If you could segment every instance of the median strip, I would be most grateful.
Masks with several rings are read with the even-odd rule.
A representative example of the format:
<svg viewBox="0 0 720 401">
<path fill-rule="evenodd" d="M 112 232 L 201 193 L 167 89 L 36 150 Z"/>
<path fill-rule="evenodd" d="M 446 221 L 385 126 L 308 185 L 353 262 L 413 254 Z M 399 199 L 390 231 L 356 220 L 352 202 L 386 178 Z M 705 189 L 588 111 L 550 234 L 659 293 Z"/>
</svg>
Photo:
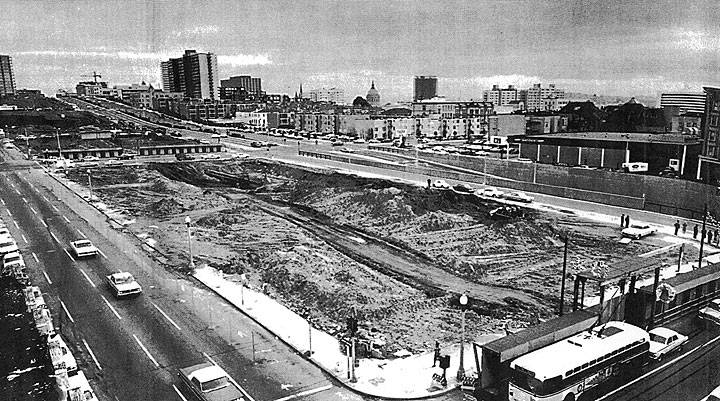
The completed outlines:
<svg viewBox="0 0 720 401">
<path fill-rule="evenodd" d="M 144 346 L 137 336 L 133 334 L 133 336 L 136 341 L 141 348 L 157 368 L 160 368 L 160 365 L 150 353 L 148 349 Z"/>
</svg>

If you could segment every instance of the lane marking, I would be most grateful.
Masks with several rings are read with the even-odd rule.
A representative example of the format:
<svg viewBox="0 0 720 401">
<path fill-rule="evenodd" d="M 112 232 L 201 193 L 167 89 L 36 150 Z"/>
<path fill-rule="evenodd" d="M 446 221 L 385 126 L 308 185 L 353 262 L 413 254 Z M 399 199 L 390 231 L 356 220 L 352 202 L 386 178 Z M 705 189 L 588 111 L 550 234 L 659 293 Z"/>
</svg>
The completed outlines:
<svg viewBox="0 0 720 401">
<path fill-rule="evenodd" d="M 0 202 L 3 204 L 1 205 L 5 205 L 5 201 L 2 199 L 0 199 Z"/>
<path fill-rule="evenodd" d="M 52 282 L 49 277 L 47 273 L 43 270 L 42 271 L 42 272 L 46 279 L 48 283 L 48 284 L 52 285 Z"/>
<path fill-rule="evenodd" d="M 99 363 L 93 352 L 90 348 L 88 344 L 85 339 L 82 339 L 84 345 L 88 351 L 94 362 L 100 371 L 102 368 Z"/>
<path fill-rule="evenodd" d="M 14 184 L 11 182 L 9 182 L 9 185 L 13 188 L 15 188 Z"/>
<path fill-rule="evenodd" d="M 177 387 L 173 383 L 173 387 L 175 391 L 181 399 L 183 401 L 188 401 L 183 395 Z"/>
<path fill-rule="evenodd" d="M 98 247 L 98 252 L 105 258 L 107 259 L 107 257 Z"/>
<path fill-rule="evenodd" d="M 44 227 L 48 228 L 48 225 L 43 221 L 45 220 L 41 220 L 41 222 L 44 226 Z"/>
<path fill-rule="evenodd" d="M 161 308 L 151 301 L 151 303 L 167 320 L 179 331 L 181 331 L 181 328 L 164 312 Z"/>
<path fill-rule="evenodd" d="M 73 318 L 68 309 L 62 300 L 60 300 L 61 305 L 66 314 L 70 321 L 74 324 L 75 322 Z"/>
<path fill-rule="evenodd" d="M 688 352 L 683 355 L 681 355 L 651 371 L 620 387 L 608 393 L 602 397 L 597 399 L 597 401 L 602 401 L 622 390 L 642 380 L 671 365 L 684 358 L 689 356 L 697 351 L 710 346 L 712 344 L 720 340 L 720 335 L 707 342 L 695 348 Z"/>
<path fill-rule="evenodd" d="M 32 255 L 36 263 L 39 263 L 39 260 L 34 252 L 32 252 Z"/>
<path fill-rule="evenodd" d="M 82 268 L 79 268 L 80 271 L 91 285 L 93 288 L 97 288 L 96 286 L 87 274 Z M 119 319 L 119 316 L 118 317 Z"/>
<path fill-rule="evenodd" d="M 150 353 L 148 349 L 144 346 L 138 337 L 134 334 L 133 335 L 133 336 L 136 341 L 141 348 L 157 368 L 160 368 L 160 365 Z"/>
<path fill-rule="evenodd" d="M 9 209 L 6 210 L 9 216 L 12 217 L 12 215 Z"/>
<path fill-rule="evenodd" d="M 27 204 L 28 202 L 26 198 L 24 197 L 22 197 L 22 200 L 25 201 L 23 202 Z"/>
<path fill-rule="evenodd" d="M 285 397 L 275 400 L 276 401 L 285 401 L 317 393 L 333 388 L 333 386 L 331 385 L 327 385 L 305 391 Z"/>
<path fill-rule="evenodd" d="M 52 205 L 53 209 L 58 212 L 59 212 L 59 209 L 54 205 Z"/>
<path fill-rule="evenodd" d="M 50 201 L 45 195 L 41 195 L 44 200 L 49 203 Z"/>
<path fill-rule="evenodd" d="M 239 388 L 244 395 L 251 401 L 255 401 L 255 399 L 241 386 L 228 374 L 229 379 L 235 386 Z M 219 366 L 207 353 L 203 352 L 202 353 L 210 362 L 216 366 Z"/>
<path fill-rule="evenodd" d="M 23 235 L 25 234 L 21 234 L 21 236 L 24 242 L 27 244 L 29 243 L 25 236 Z"/>
<path fill-rule="evenodd" d="M 35 214 L 37 215 L 39 213 L 32 207 L 30 207 L 31 211 Z"/>
<path fill-rule="evenodd" d="M 76 229 L 79 234 L 84 238 L 87 239 L 87 237 L 83 232 L 78 229 Z"/>
<path fill-rule="evenodd" d="M 13 220 L 13 222 L 17 229 L 19 229 L 19 226 L 15 220 Z"/>
<path fill-rule="evenodd" d="M 15 192 L 19 195 L 22 195 L 20 191 L 16 189 L 15 188 Z"/>
<path fill-rule="evenodd" d="M 123 320 L 117 311 L 109 302 L 103 295 L 100 295 L 106 304 L 112 311 L 118 319 L 119 320 Z"/>
<path fill-rule="evenodd" d="M 63 219 L 68 223 L 70 223 L 70 221 L 67 217 L 63 215 Z"/>
<path fill-rule="evenodd" d="M 57 237 L 52 231 L 51 233 L 50 233 L 52 237 L 56 242 L 60 243 L 60 241 Z"/>
</svg>

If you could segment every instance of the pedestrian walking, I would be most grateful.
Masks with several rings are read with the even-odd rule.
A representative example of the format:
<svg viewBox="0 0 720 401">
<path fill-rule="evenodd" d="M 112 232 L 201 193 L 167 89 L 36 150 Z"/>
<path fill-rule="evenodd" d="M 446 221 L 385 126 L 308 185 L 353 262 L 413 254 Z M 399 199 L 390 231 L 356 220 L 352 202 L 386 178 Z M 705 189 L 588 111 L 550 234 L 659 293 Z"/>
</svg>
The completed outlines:
<svg viewBox="0 0 720 401">
<path fill-rule="evenodd" d="M 681 225 L 680 224 L 680 223 L 678 219 L 674 225 L 674 235 L 676 235 L 677 237 Z"/>
<path fill-rule="evenodd" d="M 434 358 L 432 367 L 435 367 L 437 362 L 439 362 L 440 358 L 440 346 L 438 341 L 435 341 Z"/>
<path fill-rule="evenodd" d="M 620 223 L 621 228 L 623 228 L 625 223 L 625 214 L 623 214 L 625 213 L 621 214 Z"/>
<path fill-rule="evenodd" d="M 693 239 L 697 239 L 697 237 L 699 229 L 697 224 L 696 223 L 693 229 Z"/>
<path fill-rule="evenodd" d="M 708 245 L 711 245 L 713 236 L 713 234 L 712 230 L 708 230 L 707 235 L 707 241 Z"/>
<path fill-rule="evenodd" d="M 687 229 L 687 222 L 683 222 L 682 225 L 682 233 L 685 234 Z"/>
<path fill-rule="evenodd" d="M 630 217 L 631 216 L 627 215 L 625 217 L 625 227 L 628 228 L 630 227 Z"/>
</svg>

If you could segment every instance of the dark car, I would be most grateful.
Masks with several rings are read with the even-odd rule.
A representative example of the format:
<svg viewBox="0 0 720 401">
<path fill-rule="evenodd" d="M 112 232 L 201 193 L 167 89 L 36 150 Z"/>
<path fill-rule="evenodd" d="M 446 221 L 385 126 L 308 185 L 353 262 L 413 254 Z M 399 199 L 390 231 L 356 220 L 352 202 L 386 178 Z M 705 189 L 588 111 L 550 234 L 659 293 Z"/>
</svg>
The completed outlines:
<svg viewBox="0 0 720 401">
<path fill-rule="evenodd" d="M 660 170 L 659 176 L 669 178 L 677 178 L 678 174 L 676 170 L 670 167 L 666 167 L 666 168 L 661 171 Z"/>
</svg>

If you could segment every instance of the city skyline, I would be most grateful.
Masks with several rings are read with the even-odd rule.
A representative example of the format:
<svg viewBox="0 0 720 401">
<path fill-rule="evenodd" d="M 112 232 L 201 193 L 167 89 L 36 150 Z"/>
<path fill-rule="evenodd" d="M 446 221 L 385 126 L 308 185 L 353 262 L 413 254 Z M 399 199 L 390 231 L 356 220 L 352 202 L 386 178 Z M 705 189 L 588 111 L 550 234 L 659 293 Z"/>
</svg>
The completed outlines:
<svg viewBox="0 0 720 401">
<path fill-rule="evenodd" d="M 160 88 L 160 61 L 179 56 L 187 49 L 217 53 L 221 79 L 240 74 L 262 77 L 268 92 L 294 94 L 301 82 L 305 88 L 342 87 L 350 98 L 364 95 L 373 80 L 386 101 L 410 100 L 414 75 L 438 75 L 440 94 L 452 99 L 482 99 L 482 91 L 494 85 L 528 87 L 535 83 L 555 83 L 568 91 L 627 96 L 640 95 L 655 96 L 664 91 L 701 91 L 702 84 L 717 84 L 716 72 L 720 64 L 720 35 L 712 23 L 720 16 L 710 1 L 683 5 L 673 1 L 604 2 L 416 2 L 412 1 L 368 2 L 207 2 L 202 8 L 191 2 L 179 3 L 139 1 L 129 3 L 77 1 L 70 3 L 43 1 L 29 3 L 12 1 L 3 6 L 8 14 L 8 28 L 0 33 L 4 47 L 1 53 L 13 56 L 17 88 L 39 88 L 52 95 L 60 88 L 72 88 L 82 75 L 94 70 L 103 74 L 103 80 L 118 84 L 146 81 Z"/>
</svg>

